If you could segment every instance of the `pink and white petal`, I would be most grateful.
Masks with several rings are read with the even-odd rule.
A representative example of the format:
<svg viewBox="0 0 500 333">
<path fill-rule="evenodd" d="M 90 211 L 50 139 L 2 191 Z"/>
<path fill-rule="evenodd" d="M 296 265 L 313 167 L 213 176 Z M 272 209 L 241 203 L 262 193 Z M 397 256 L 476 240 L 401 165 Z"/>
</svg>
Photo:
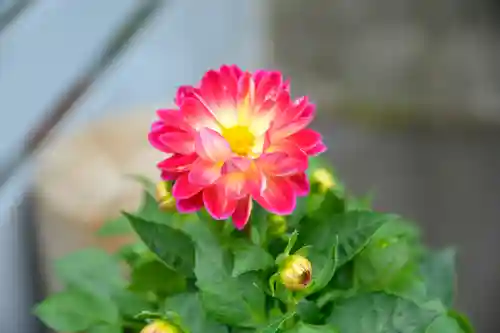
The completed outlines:
<svg viewBox="0 0 500 333">
<path fill-rule="evenodd" d="M 302 150 L 306 150 L 316 146 L 317 144 L 322 142 L 322 138 L 320 134 L 317 132 L 311 129 L 304 129 L 288 137 L 287 140 L 293 142 L 299 146 Z"/>
<path fill-rule="evenodd" d="M 242 172 L 234 172 L 225 175 L 218 181 L 217 185 L 225 196 L 232 199 L 240 199 L 248 194 L 248 190 L 246 187 L 246 175 Z"/>
<path fill-rule="evenodd" d="M 203 188 L 203 186 L 191 183 L 188 178 L 188 174 L 184 174 L 178 178 L 175 182 L 172 189 L 172 195 L 177 199 L 185 199 L 191 197 L 200 192 Z"/>
<path fill-rule="evenodd" d="M 308 104 L 302 111 L 298 117 L 295 119 L 305 118 L 309 119 L 314 118 L 316 111 L 316 106 L 313 104 Z"/>
<path fill-rule="evenodd" d="M 252 160 L 248 158 L 239 156 L 233 156 L 225 162 L 223 166 L 223 173 L 224 175 L 229 173 L 238 172 L 244 172 L 251 167 Z"/>
<path fill-rule="evenodd" d="M 221 173 L 222 163 L 215 162 L 201 159 L 198 159 L 192 166 L 191 170 L 189 174 L 188 178 L 191 183 L 196 184 L 202 186 L 206 186 L 214 184 L 220 177 Z"/>
<path fill-rule="evenodd" d="M 275 176 L 287 176 L 303 172 L 308 168 L 308 163 L 307 156 L 304 154 L 298 155 L 290 155 L 285 152 L 274 152 L 272 153 L 266 153 L 260 156 L 257 162 L 259 166 L 264 172 L 265 174 Z"/>
<path fill-rule="evenodd" d="M 314 117 L 302 117 L 298 119 L 290 122 L 278 129 L 274 128 L 270 130 L 271 140 L 274 142 L 281 140 L 294 134 L 307 127 L 312 121 Z"/>
<path fill-rule="evenodd" d="M 236 199 L 231 199 L 225 196 L 221 188 L 216 185 L 214 185 L 203 190 L 203 197 L 204 205 L 207 211 L 214 219 L 219 220 L 224 220 L 229 218 L 233 213 L 236 207 L 237 201 Z"/>
<path fill-rule="evenodd" d="M 203 204 L 203 199 L 202 192 L 199 192 L 199 193 L 189 198 L 184 199 L 180 199 L 176 201 L 176 206 L 178 211 L 182 213 L 192 213 L 197 211 L 203 207 L 204 203 Z"/>
<path fill-rule="evenodd" d="M 160 135 L 159 140 L 170 152 L 187 155 L 192 153 L 195 151 L 194 146 L 194 136 L 186 132 L 176 131 L 171 131 Z"/>
<path fill-rule="evenodd" d="M 240 199 L 237 203 L 235 210 L 232 215 L 232 220 L 234 225 L 238 230 L 242 230 L 248 222 L 249 220 L 253 204 L 251 197 L 247 195 L 247 197 Z"/>
<path fill-rule="evenodd" d="M 189 171 L 193 163 L 197 160 L 198 156 L 195 154 L 186 155 L 178 154 L 174 154 L 174 155 L 162 161 L 157 165 L 159 169 L 172 173 L 177 173 L 182 172 Z"/>
<path fill-rule="evenodd" d="M 264 76 L 260 80 L 255 82 L 256 90 L 255 101 L 255 105 L 261 105 L 264 101 L 269 100 L 275 101 L 282 89 L 282 75 L 278 72 L 266 72 Z"/>
<path fill-rule="evenodd" d="M 310 156 L 316 156 L 326 151 L 327 150 L 327 146 L 322 142 L 319 142 L 319 143 L 312 147 L 304 151 Z"/>
<path fill-rule="evenodd" d="M 172 153 L 172 150 L 164 144 L 160 138 L 163 132 L 161 128 L 159 131 L 158 126 L 155 131 L 152 131 L 148 133 L 148 140 L 153 147 L 158 150 L 167 153 Z"/>
<path fill-rule="evenodd" d="M 181 106 L 186 98 L 191 98 L 195 96 L 196 89 L 194 87 L 190 86 L 180 86 L 177 91 L 177 93 L 174 101 L 177 106 Z"/>
<path fill-rule="evenodd" d="M 238 78 L 230 66 L 224 65 L 220 68 L 220 79 L 223 86 L 226 91 L 226 96 L 229 100 L 233 106 L 236 106 L 236 101 L 238 89 Z"/>
<path fill-rule="evenodd" d="M 238 123 L 241 125 L 248 125 L 250 122 L 252 110 L 254 105 L 255 97 L 255 85 L 251 74 L 245 71 L 239 79 L 238 84 L 237 104 L 238 116 Z"/>
<path fill-rule="evenodd" d="M 254 113 L 250 121 L 249 131 L 255 136 L 261 136 L 265 134 L 270 128 L 275 115 L 274 109 L 271 109 L 265 112 Z"/>
<path fill-rule="evenodd" d="M 264 208 L 272 213 L 279 215 L 289 215 L 294 211 L 296 204 L 296 195 L 294 189 L 289 181 L 284 177 L 267 177 L 266 187 L 261 194 L 253 193 L 252 195 L 257 202 Z"/>
<path fill-rule="evenodd" d="M 289 156 L 293 158 L 301 160 L 307 158 L 307 155 L 296 143 L 286 139 L 283 139 L 276 143 L 271 144 L 266 151 L 266 153 L 271 153 L 278 152 L 285 153 Z"/>
<path fill-rule="evenodd" d="M 161 131 L 162 129 L 165 125 L 164 121 L 160 120 L 157 120 L 153 122 L 151 126 L 151 131 Z"/>
<path fill-rule="evenodd" d="M 202 158 L 209 161 L 218 162 L 223 162 L 231 156 L 232 152 L 229 144 L 223 136 L 217 132 L 211 129 L 207 128 L 201 128 L 198 133 L 195 139 L 195 150 L 198 155 Z"/>
<path fill-rule="evenodd" d="M 225 91 L 221 85 L 220 75 L 218 71 L 210 70 L 204 75 L 201 81 L 200 90 L 201 97 L 204 99 L 213 111 L 216 108 L 220 107 L 220 105 L 226 98 Z"/>
<path fill-rule="evenodd" d="M 288 179 L 295 191 L 298 197 L 299 196 L 304 196 L 308 194 L 310 190 L 310 186 L 309 181 L 307 175 L 303 172 L 290 176 Z"/>
<path fill-rule="evenodd" d="M 234 76 L 235 76 L 238 81 L 239 79 L 243 74 L 243 71 L 236 65 L 230 65 L 232 66 L 228 66 L 230 67 L 232 71 Z"/>
<path fill-rule="evenodd" d="M 160 109 L 156 111 L 156 112 L 158 116 L 165 125 L 176 128 L 181 129 L 185 131 L 190 131 L 191 127 L 186 123 L 180 110 L 174 109 Z"/>
<path fill-rule="evenodd" d="M 218 129 L 219 127 L 214 115 L 207 105 L 198 97 L 193 97 L 185 98 L 180 108 L 183 116 L 187 123 L 191 126 L 196 130 L 205 127 L 213 129 Z"/>
</svg>

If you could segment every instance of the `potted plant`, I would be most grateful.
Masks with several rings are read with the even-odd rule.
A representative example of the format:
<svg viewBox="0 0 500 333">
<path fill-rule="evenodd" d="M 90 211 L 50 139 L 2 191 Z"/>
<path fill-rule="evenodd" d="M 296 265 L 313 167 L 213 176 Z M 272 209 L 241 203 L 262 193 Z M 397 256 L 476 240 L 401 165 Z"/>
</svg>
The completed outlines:
<svg viewBox="0 0 500 333">
<path fill-rule="evenodd" d="M 198 87 L 180 87 L 176 98 L 177 110 L 159 110 L 148 139 L 154 147 L 167 155 L 158 165 L 163 180 L 156 184 L 140 176 L 134 177 L 144 185 L 143 202 L 135 212 L 126 212 L 99 229 L 100 235 L 137 234 L 136 238 L 112 255 L 97 249 L 84 249 L 60 259 L 54 267 L 66 289 L 50 296 L 35 307 L 35 313 L 45 324 L 60 332 L 115 333 L 122 332 L 163 333 L 185 332 L 198 333 L 288 332 L 389 333 L 469 333 L 474 331 L 467 319 L 452 308 L 455 288 L 454 252 L 450 250 L 432 251 L 422 245 L 418 229 L 413 223 L 397 215 L 373 210 L 369 198 L 353 197 L 337 179 L 333 170 L 316 156 L 326 150 L 320 135 L 307 127 L 314 115 L 314 108 L 307 98 L 291 99 L 288 84 L 277 71 L 244 72 L 235 66 L 223 66 L 218 70 L 207 72 Z"/>
</svg>

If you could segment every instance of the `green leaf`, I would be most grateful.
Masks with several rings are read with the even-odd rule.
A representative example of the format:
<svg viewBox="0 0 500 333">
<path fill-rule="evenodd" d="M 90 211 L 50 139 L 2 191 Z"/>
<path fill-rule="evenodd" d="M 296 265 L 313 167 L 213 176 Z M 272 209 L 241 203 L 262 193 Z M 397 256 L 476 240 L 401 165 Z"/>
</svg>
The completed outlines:
<svg viewBox="0 0 500 333">
<path fill-rule="evenodd" d="M 146 292 L 151 291 L 162 296 L 162 297 L 182 292 L 186 290 L 186 278 L 173 270 L 158 260 L 151 260 L 153 261 L 148 261 L 136 266 L 131 273 L 131 283 L 129 289 L 138 292 Z"/>
<path fill-rule="evenodd" d="M 106 222 L 97 230 L 97 235 L 101 237 L 119 236 L 131 234 L 133 230 L 129 222 L 123 215 L 119 217 L 114 219 Z"/>
<path fill-rule="evenodd" d="M 183 293 L 167 298 L 164 305 L 165 310 L 177 313 L 181 318 L 183 325 L 188 328 L 190 333 L 223 333 L 228 331 L 226 327 L 216 322 L 207 316 L 203 308 L 198 293 Z"/>
<path fill-rule="evenodd" d="M 130 266 L 132 267 L 139 263 L 147 257 L 155 256 L 143 242 L 140 241 L 135 243 L 127 244 L 118 249 L 118 251 L 113 256 L 119 259 L 123 260 Z"/>
<path fill-rule="evenodd" d="M 193 218 L 184 222 L 183 230 L 190 235 L 196 245 L 196 260 L 195 273 L 197 280 L 197 285 L 200 291 L 200 296 L 205 309 L 211 316 L 220 322 L 241 327 L 255 327 L 265 320 L 264 306 L 265 298 L 263 287 L 258 285 L 258 280 L 254 279 L 254 275 L 250 273 L 244 274 L 236 278 L 232 276 L 232 261 L 228 251 L 223 249 L 215 232 L 211 229 L 209 224 Z"/>
<path fill-rule="evenodd" d="M 416 274 L 416 270 L 413 266 L 413 263 L 405 267 L 394 277 L 390 283 L 383 288 L 386 292 L 412 301 L 418 304 L 421 304 L 425 302 L 427 298 L 426 295 L 426 288 L 424 283 L 420 277 Z"/>
<path fill-rule="evenodd" d="M 334 215 L 330 219 L 312 220 L 301 225 L 300 233 L 299 233 L 302 244 L 312 245 L 317 250 L 328 254 L 337 235 L 339 240 L 338 253 L 338 265 L 339 267 L 349 261 L 365 247 L 378 229 L 390 221 L 397 219 L 397 216 L 393 215 L 364 211 L 353 211 L 342 214 Z"/>
<path fill-rule="evenodd" d="M 244 273 L 252 271 L 265 270 L 274 266 L 274 258 L 267 252 L 261 247 L 247 242 L 242 241 L 235 244 L 234 255 L 234 262 L 232 274 L 233 277 L 236 277 Z"/>
<path fill-rule="evenodd" d="M 285 314 L 282 316 L 275 319 L 269 324 L 257 331 L 260 333 L 272 333 L 279 332 L 284 323 L 295 316 L 295 312 L 292 312 Z"/>
<path fill-rule="evenodd" d="M 268 221 L 269 213 L 263 208 L 258 204 L 254 202 L 252 210 L 250 217 L 249 227 L 251 228 L 251 239 L 254 244 L 258 245 L 262 245 L 267 242 L 268 234 L 267 236 L 268 230 L 268 226 L 269 228 Z"/>
<path fill-rule="evenodd" d="M 167 212 L 160 209 L 158 203 L 153 195 L 146 191 L 143 193 L 143 197 L 141 205 L 137 212 L 132 214 L 144 220 L 154 222 L 161 224 L 166 224 L 172 226 L 176 221 L 177 214 L 172 212 Z"/>
<path fill-rule="evenodd" d="M 88 329 L 87 332 L 90 333 L 122 333 L 124 332 L 121 324 L 99 324 Z"/>
<path fill-rule="evenodd" d="M 405 239 L 394 237 L 388 238 L 374 237 L 365 248 L 355 259 L 355 275 L 358 282 L 362 285 L 375 289 L 382 289 L 394 280 L 411 259 L 411 251 L 409 246 Z"/>
<path fill-rule="evenodd" d="M 293 333 L 338 333 L 338 331 L 333 327 L 329 325 L 314 325 L 301 322 L 298 322 L 292 329 L 284 331 L 286 332 Z"/>
<path fill-rule="evenodd" d="M 426 333 L 463 333 L 463 331 L 460 327 L 456 320 L 446 315 L 442 315 L 434 320 L 427 328 L 425 332 Z"/>
<path fill-rule="evenodd" d="M 147 300 L 146 296 L 136 294 L 128 290 L 120 290 L 113 295 L 112 298 L 115 303 L 118 307 L 120 313 L 125 316 L 131 317 L 135 316 L 142 311 L 152 311 L 153 307 L 151 303 Z"/>
<path fill-rule="evenodd" d="M 109 295 L 118 289 L 122 289 L 126 286 L 126 282 L 121 273 L 119 262 L 114 258 L 103 250 L 90 248 L 78 251 L 70 254 L 56 261 L 55 266 L 56 274 L 66 285 L 80 289 L 102 296 Z"/>
<path fill-rule="evenodd" d="M 46 325 L 57 331 L 68 332 L 77 332 L 86 330 L 95 324 L 103 322 L 113 324 L 119 321 L 118 307 L 110 300 L 105 298 L 100 298 L 88 293 L 74 289 L 54 294 L 45 299 L 43 302 L 37 305 L 34 311 L 35 315 L 41 319 Z"/>
<path fill-rule="evenodd" d="M 455 256 L 456 252 L 452 249 L 445 249 L 445 250 L 428 253 L 424 259 L 421 266 L 421 271 L 427 291 L 427 298 L 439 298 L 447 307 L 451 307 L 453 303 L 455 286 Z"/>
<path fill-rule="evenodd" d="M 195 255 L 194 250 L 194 244 L 188 236 L 182 232 L 168 225 L 146 220 L 128 213 L 123 213 L 130 222 L 136 232 L 149 249 L 157 255 L 166 265 L 179 272 L 189 277 L 193 275 L 194 259 Z"/>
<path fill-rule="evenodd" d="M 337 301 L 328 322 L 335 327 L 342 333 L 425 333 L 426 328 L 431 324 L 433 320 L 441 314 L 436 309 L 421 307 L 410 301 L 394 296 L 381 293 L 371 293 L 358 295 L 348 299 Z"/>
<path fill-rule="evenodd" d="M 463 331 L 465 333 L 474 333 L 475 331 L 470 321 L 462 314 L 454 310 L 449 310 L 448 313 L 449 316 L 455 319 Z"/>
<path fill-rule="evenodd" d="M 303 299 L 296 305 L 296 311 L 302 321 L 312 324 L 319 324 L 323 316 L 321 312 L 321 309 L 317 306 L 315 302 Z"/>
<path fill-rule="evenodd" d="M 318 218 L 327 219 L 332 216 L 336 214 L 342 214 L 345 210 L 345 203 L 343 199 L 337 194 L 333 191 L 330 190 L 325 193 L 324 198 L 318 210 L 317 214 Z"/>
</svg>

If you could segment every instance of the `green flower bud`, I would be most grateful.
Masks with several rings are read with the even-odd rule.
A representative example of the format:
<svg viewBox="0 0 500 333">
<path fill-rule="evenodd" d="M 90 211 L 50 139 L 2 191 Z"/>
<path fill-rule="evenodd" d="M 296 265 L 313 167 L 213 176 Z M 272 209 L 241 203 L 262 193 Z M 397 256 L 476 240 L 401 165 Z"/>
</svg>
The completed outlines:
<svg viewBox="0 0 500 333">
<path fill-rule="evenodd" d="M 268 231 L 269 235 L 274 236 L 278 236 L 284 234 L 287 230 L 288 227 L 286 217 L 272 214 L 268 216 Z"/>
<path fill-rule="evenodd" d="M 285 260 L 281 268 L 280 269 L 279 274 L 281 281 L 286 288 L 293 291 L 298 291 L 303 289 L 308 286 L 312 279 L 312 266 L 310 261 L 306 258 L 300 255 L 289 255 Z"/>
<path fill-rule="evenodd" d="M 140 333 L 182 333 L 180 329 L 176 326 L 166 321 L 160 320 L 156 320 L 154 321 L 143 328 Z"/>
<path fill-rule="evenodd" d="M 164 210 L 165 211 L 174 211 L 176 207 L 176 204 L 175 199 L 172 194 L 170 188 L 170 186 L 168 182 L 162 181 L 157 184 L 156 189 L 156 198 L 158 202 L 160 209 Z"/>
<path fill-rule="evenodd" d="M 320 168 L 312 172 L 311 179 L 311 183 L 319 185 L 319 190 L 323 193 L 333 188 L 336 184 L 333 176 L 327 169 L 323 168 Z"/>
</svg>

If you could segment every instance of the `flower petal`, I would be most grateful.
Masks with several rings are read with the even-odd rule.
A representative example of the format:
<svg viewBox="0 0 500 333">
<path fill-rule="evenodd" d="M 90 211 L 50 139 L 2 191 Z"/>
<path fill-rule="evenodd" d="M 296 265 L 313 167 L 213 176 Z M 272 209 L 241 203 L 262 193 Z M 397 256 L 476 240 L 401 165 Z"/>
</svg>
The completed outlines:
<svg viewBox="0 0 500 333">
<path fill-rule="evenodd" d="M 217 132 L 211 129 L 207 128 L 201 128 L 198 133 L 195 140 L 195 149 L 197 154 L 202 158 L 206 160 L 217 162 L 225 161 L 231 154 L 231 149 L 228 142 Z"/>
<path fill-rule="evenodd" d="M 236 207 L 237 201 L 236 199 L 231 199 L 225 196 L 221 188 L 216 185 L 214 185 L 203 190 L 203 197 L 204 205 L 207 211 L 213 218 L 217 220 L 221 220 L 228 219 L 233 213 Z"/>
<path fill-rule="evenodd" d="M 174 154 L 174 155 L 164 160 L 157 165 L 159 169 L 172 173 L 176 173 L 188 171 L 196 160 L 198 158 L 196 154 L 185 155 L 179 154 Z"/>
<path fill-rule="evenodd" d="M 305 151 L 309 156 L 316 156 L 326 151 L 327 150 L 327 146 L 322 142 L 319 142 L 314 146 L 310 148 Z"/>
<path fill-rule="evenodd" d="M 304 129 L 287 138 L 287 140 L 289 140 L 293 142 L 299 146 L 302 150 L 306 150 L 316 146 L 319 143 L 321 143 L 322 139 L 321 135 L 317 132 L 311 129 Z"/>
<path fill-rule="evenodd" d="M 200 192 L 204 188 L 200 185 L 194 184 L 189 181 L 188 174 L 184 174 L 178 178 L 175 182 L 172 189 L 172 195 L 177 199 L 185 199 L 191 197 Z"/>
<path fill-rule="evenodd" d="M 194 148 L 194 138 L 192 135 L 185 132 L 177 131 L 172 131 L 160 135 L 159 140 L 166 148 L 169 152 L 187 155 L 193 153 L 195 149 Z"/>
<path fill-rule="evenodd" d="M 246 188 L 246 175 L 242 172 L 234 172 L 225 175 L 219 180 L 217 184 L 220 188 L 224 196 L 233 199 L 240 199 L 249 193 Z"/>
<path fill-rule="evenodd" d="M 252 108 L 254 104 L 255 98 L 255 86 L 251 73 L 245 72 L 240 78 L 238 82 L 237 108 L 238 112 L 238 124 L 243 126 L 247 126 L 251 119 Z"/>
<path fill-rule="evenodd" d="M 310 186 L 308 178 L 306 174 L 304 173 L 299 173 L 289 177 L 288 179 L 295 191 L 298 196 L 304 196 L 308 194 L 310 190 Z"/>
<path fill-rule="evenodd" d="M 164 181 L 169 181 L 176 180 L 182 173 L 169 172 L 167 171 L 162 170 L 161 173 L 161 179 L 166 180 Z"/>
<path fill-rule="evenodd" d="M 232 220 L 234 225 L 238 230 L 242 230 L 245 226 L 249 220 L 251 211 L 252 209 L 252 200 L 250 196 L 247 196 L 247 197 L 240 199 L 237 204 L 235 210 L 232 215 Z"/>
<path fill-rule="evenodd" d="M 290 155 L 284 152 L 275 152 L 271 153 L 266 153 L 260 156 L 257 162 L 260 168 L 267 174 L 275 176 L 286 176 L 291 175 L 303 172 L 307 169 L 308 163 L 306 154 L 296 155 Z"/>
<path fill-rule="evenodd" d="M 180 199 L 176 201 L 177 210 L 182 213 L 192 213 L 197 211 L 201 208 L 203 207 L 203 199 L 202 192 L 199 192 L 199 193 L 189 198 L 184 199 Z"/>
<path fill-rule="evenodd" d="M 189 123 L 196 131 L 204 127 L 214 129 L 218 129 L 219 127 L 216 120 L 214 115 L 210 109 L 201 100 L 199 96 L 195 97 L 190 97 L 184 99 L 180 109 L 187 123 Z"/>
<path fill-rule="evenodd" d="M 292 213 L 296 205 L 296 197 L 294 189 L 291 184 L 285 177 L 266 177 L 266 186 L 260 195 L 256 193 L 252 194 L 255 200 L 264 208 L 269 211 L 278 215 L 288 215 Z"/>
<path fill-rule="evenodd" d="M 169 126 L 171 127 L 175 127 L 181 129 L 185 131 L 189 131 L 192 129 L 191 128 L 185 121 L 182 114 L 179 110 L 173 109 L 160 109 L 156 111 L 156 112 L 158 116 L 163 122 L 164 124 Z"/>
<path fill-rule="evenodd" d="M 222 163 L 213 163 L 215 162 L 199 159 L 193 165 L 189 174 L 189 181 L 194 184 L 205 186 L 214 184 L 221 175 Z"/>
<path fill-rule="evenodd" d="M 275 101 L 282 89 L 282 75 L 278 72 L 269 71 L 264 74 L 259 80 L 255 80 L 256 90 L 256 95 L 255 105 L 260 105 L 267 100 L 271 100 Z"/>
</svg>

